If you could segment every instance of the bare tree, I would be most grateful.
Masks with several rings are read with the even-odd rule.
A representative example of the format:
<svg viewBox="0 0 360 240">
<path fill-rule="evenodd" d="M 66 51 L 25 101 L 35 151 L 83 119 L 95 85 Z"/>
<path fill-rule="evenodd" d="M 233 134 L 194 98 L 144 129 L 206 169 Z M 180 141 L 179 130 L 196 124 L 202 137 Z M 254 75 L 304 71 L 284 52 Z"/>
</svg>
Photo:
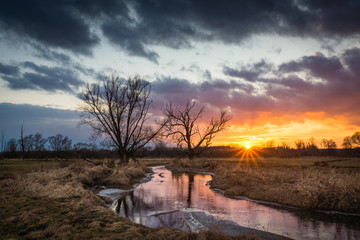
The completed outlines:
<svg viewBox="0 0 360 240">
<path fill-rule="evenodd" d="M 285 150 L 287 150 L 291 149 L 291 147 L 288 143 L 284 142 L 282 142 L 280 147 L 279 145 L 279 147 Z"/>
<path fill-rule="evenodd" d="M 346 136 L 344 139 L 342 144 L 343 148 L 347 149 L 351 149 L 353 146 L 352 138 L 350 136 Z"/>
<path fill-rule="evenodd" d="M 195 105 L 195 102 L 187 102 L 187 103 L 184 109 L 174 108 L 170 102 L 163 111 L 164 116 L 165 115 L 166 119 L 162 122 L 165 126 L 166 137 L 172 137 L 176 142 L 178 146 L 185 146 L 187 154 L 189 159 L 194 159 L 194 157 L 200 154 L 206 147 L 210 146 L 213 139 L 216 134 L 225 129 L 225 125 L 232 117 L 226 113 L 226 111 L 222 110 L 218 119 L 212 118 L 205 128 L 201 129 L 197 122 L 201 117 L 204 111 L 204 106 L 197 111 L 194 109 Z"/>
<path fill-rule="evenodd" d="M 337 147 L 337 146 L 336 142 L 332 139 L 324 139 L 323 138 L 322 143 L 323 148 L 330 150 L 338 148 Z"/>
<path fill-rule="evenodd" d="M 25 158 L 25 149 L 24 134 L 25 130 L 23 124 L 21 126 L 20 132 L 20 136 L 19 143 L 22 154 L 22 158 Z"/>
<path fill-rule="evenodd" d="M 66 135 L 65 137 L 61 134 L 56 134 L 58 135 L 48 137 L 48 141 L 50 146 L 50 149 L 54 151 L 59 153 L 60 152 L 71 150 L 72 141 Z"/>
<path fill-rule="evenodd" d="M 2 131 L 1 140 L 0 153 L 1 153 L 5 151 L 6 144 L 6 140 L 5 136 L 4 131 Z"/>
<path fill-rule="evenodd" d="M 43 138 L 41 133 L 31 134 L 24 136 L 23 131 L 21 137 L 21 138 L 19 141 L 21 149 L 23 152 L 29 154 L 29 156 L 34 153 L 38 154 L 41 151 L 45 150 L 45 144 L 47 140 Z"/>
<path fill-rule="evenodd" d="M 47 141 L 48 140 L 43 138 L 41 133 L 36 133 L 33 138 L 33 146 L 35 147 L 33 147 L 36 152 L 44 151 L 45 149 L 45 145 Z"/>
<path fill-rule="evenodd" d="M 136 76 L 127 80 L 122 79 L 114 75 L 105 78 L 101 83 L 89 85 L 89 83 L 79 97 L 84 102 L 80 108 L 81 112 L 81 123 L 90 126 L 98 136 L 104 136 L 107 143 L 117 150 L 120 160 L 119 164 L 127 164 L 137 151 L 142 148 L 157 136 L 161 130 L 162 126 L 156 129 L 154 129 L 148 125 L 149 115 L 148 113 L 151 102 L 149 98 L 151 87 L 150 83 Z"/>
<path fill-rule="evenodd" d="M 352 149 L 352 150 L 356 155 L 360 156 L 360 132 L 355 132 L 352 136 L 348 136 L 344 138 L 342 146 L 346 149 Z"/>
<path fill-rule="evenodd" d="M 264 143 L 264 148 L 270 149 L 274 149 L 275 147 L 275 141 L 274 140 L 270 140 Z"/>
<path fill-rule="evenodd" d="M 18 145 L 19 145 L 17 140 L 15 138 L 11 138 L 7 143 L 5 151 L 8 152 L 15 153 L 17 151 L 18 147 Z"/>
<path fill-rule="evenodd" d="M 34 150 L 34 136 L 35 135 L 32 134 L 28 135 L 24 137 L 23 138 L 24 151 L 28 153 L 33 152 Z"/>
<path fill-rule="evenodd" d="M 360 147 L 360 132 L 356 132 L 351 136 L 351 140 L 352 142 L 354 147 Z"/>
<path fill-rule="evenodd" d="M 297 140 L 293 143 L 295 143 L 296 147 L 298 150 L 302 150 L 305 149 L 305 144 L 303 140 Z"/>
<path fill-rule="evenodd" d="M 355 132 L 351 137 L 352 145 L 354 148 L 355 152 L 357 156 L 360 156 L 360 132 Z"/>
<path fill-rule="evenodd" d="M 318 153 L 318 148 L 315 141 L 314 137 L 311 137 L 306 144 L 306 146 L 305 147 L 308 152 L 312 155 L 314 155 Z"/>
</svg>

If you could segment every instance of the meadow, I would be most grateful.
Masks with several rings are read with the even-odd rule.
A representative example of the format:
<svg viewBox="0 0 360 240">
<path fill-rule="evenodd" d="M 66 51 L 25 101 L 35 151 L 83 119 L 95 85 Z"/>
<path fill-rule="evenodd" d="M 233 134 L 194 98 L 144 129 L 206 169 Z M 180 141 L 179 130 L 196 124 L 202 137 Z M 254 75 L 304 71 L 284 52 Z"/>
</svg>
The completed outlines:
<svg viewBox="0 0 360 240">
<path fill-rule="evenodd" d="M 132 163 L 125 167 L 119 168 L 111 168 L 106 165 L 107 160 L 94 160 L 100 165 L 95 165 L 80 159 L 25 160 L 21 159 L 6 159 L 0 160 L 0 235 L 5 239 L 83 239 L 87 238 L 100 239 L 256 239 L 256 236 L 239 236 L 235 237 L 227 236 L 219 232 L 209 232 L 191 233 L 169 228 L 158 228 L 152 229 L 132 222 L 128 219 L 116 216 L 108 207 L 110 200 L 97 195 L 98 189 L 90 189 L 95 186 L 117 187 L 123 189 L 130 189 L 134 184 L 139 182 L 151 169 L 146 166 L 155 165 L 166 165 L 169 169 L 206 171 L 216 173 L 209 187 L 224 190 L 224 194 L 230 196 L 245 196 L 253 199 L 278 203 L 306 209 L 327 210 L 355 213 L 360 213 L 360 158 L 318 157 L 304 157 L 300 158 L 236 158 L 196 159 L 192 161 L 185 159 L 155 158 L 140 159 L 140 164 Z"/>
<path fill-rule="evenodd" d="M 170 168 L 184 169 L 192 169 L 202 171 L 208 171 L 216 174 L 210 184 L 210 187 L 224 190 L 224 194 L 230 196 L 244 196 L 252 199 L 277 203 L 300 208 L 316 210 L 325 210 L 352 213 L 360 213 L 360 158 L 318 157 L 303 157 L 299 158 L 244 158 L 212 159 L 201 159 L 193 162 L 183 159 L 175 161 L 170 165 Z"/>
<path fill-rule="evenodd" d="M 170 163 L 170 160 L 145 160 L 140 164 L 131 163 L 127 166 L 119 169 L 108 168 L 105 164 L 96 166 L 80 159 L 60 160 L 38 160 L 6 159 L 0 161 L 0 236 L 5 239 L 131 239 L 258 239 L 253 236 L 239 236 L 235 237 L 227 236 L 219 232 L 206 231 L 198 233 L 192 233 L 170 228 L 158 228 L 152 229 L 132 222 L 128 219 L 116 216 L 108 207 L 109 199 L 99 197 L 96 190 L 92 190 L 88 188 L 97 185 L 102 185 L 128 189 L 141 180 L 147 172 L 151 171 L 146 165 Z M 102 160 L 97 162 L 107 162 Z"/>
</svg>

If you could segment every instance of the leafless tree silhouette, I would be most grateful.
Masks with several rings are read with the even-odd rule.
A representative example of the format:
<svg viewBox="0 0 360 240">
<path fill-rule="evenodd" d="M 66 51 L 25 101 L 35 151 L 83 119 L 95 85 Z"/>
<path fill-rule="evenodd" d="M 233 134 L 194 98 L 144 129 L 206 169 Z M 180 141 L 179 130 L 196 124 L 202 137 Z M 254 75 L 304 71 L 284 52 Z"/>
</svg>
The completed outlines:
<svg viewBox="0 0 360 240">
<path fill-rule="evenodd" d="M 59 153 L 61 152 L 70 150 L 72 145 L 72 140 L 70 139 L 66 136 L 65 137 L 61 134 L 58 134 L 54 136 L 50 136 L 47 140 L 49 142 L 50 148 L 51 150 L 56 152 Z"/>
<path fill-rule="evenodd" d="M 205 128 L 201 129 L 197 122 L 201 117 L 204 112 L 204 107 L 200 108 L 200 110 L 195 110 L 195 102 L 187 102 L 187 103 L 184 109 L 177 108 L 173 107 L 171 103 L 167 104 L 166 108 L 162 111 L 166 118 L 162 123 L 166 126 L 165 127 L 166 137 L 172 137 L 176 142 L 178 146 L 185 146 L 187 154 L 189 159 L 194 159 L 194 157 L 200 154 L 206 147 L 210 146 L 213 139 L 216 134 L 225 129 L 225 125 L 232 117 L 225 111 L 221 109 L 220 117 L 217 119 L 212 118 Z"/>
<path fill-rule="evenodd" d="M 137 76 L 126 80 L 114 75 L 105 78 L 102 82 L 97 84 L 87 85 L 84 91 L 79 95 L 84 104 L 80 106 L 81 114 L 81 123 L 90 126 L 94 131 L 97 136 L 105 136 L 105 140 L 109 145 L 117 150 L 120 160 L 117 164 L 127 164 L 131 158 L 134 158 L 135 152 L 139 150 L 156 137 L 163 127 L 160 125 L 156 130 L 147 124 L 149 117 L 148 113 L 151 102 L 149 98 L 151 87 L 150 83 Z"/>
<path fill-rule="evenodd" d="M 19 141 L 14 138 L 11 138 L 7 143 L 5 151 L 9 152 L 14 153 L 17 151 L 19 143 Z"/>
<path fill-rule="evenodd" d="M 342 144 L 343 148 L 347 149 L 351 149 L 353 144 L 352 139 L 350 136 L 346 136 L 344 139 Z"/>
<path fill-rule="evenodd" d="M 336 149 L 337 147 L 337 146 L 336 142 L 332 139 L 323 139 L 321 143 L 323 148 L 330 150 L 331 149 Z"/>
<path fill-rule="evenodd" d="M 298 150 L 302 150 L 305 149 L 305 142 L 302 140 L 297 140 L 293 143 L 295 143 L 296 147 Z"/>
<path fill-rule="evenodd" d="M 5 151 L 6 145 L 6 140 L 5 136 L 4 131 L 2 131 L 1 140 L 0 153 L 3 153 Z"/>
<path fill-rule="evenodd" d="M 352 136 L 348 136 L 344 138 L 342 146 L 346 149 L 352 149 L 354 153 L 358 156 L 360 156 L 360 132 L 355 132 Z"/>
<path fill-rule="evenodd" d="M 356 147 L 360 147 L 360 132 L 356 132 L 351 136 L 351 140 L 355 148 Z"/>
<path fill-rule="evenodd" d="M 25 149 L 24 134 L 25 130 L 23 124 L 21 126 L 20 132 L 20 136 L 19 143 L 22 154 L 22 158 L 25 158 Z"/>
</svg>

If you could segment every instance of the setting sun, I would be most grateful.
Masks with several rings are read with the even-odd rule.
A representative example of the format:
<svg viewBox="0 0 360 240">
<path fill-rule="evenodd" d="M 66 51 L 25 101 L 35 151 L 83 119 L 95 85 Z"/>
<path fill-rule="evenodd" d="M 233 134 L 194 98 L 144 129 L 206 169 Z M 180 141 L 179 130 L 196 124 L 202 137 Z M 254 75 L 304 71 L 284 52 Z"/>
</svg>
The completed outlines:
<svg viewBox="0 0 360 240">
<path fill-rule="evenodd" d="M 245 148 L 248 149 L 252 148 L 251 147 L 251 146 L 249 141 L 248 140 L 245 144 Z"/>
</svg>

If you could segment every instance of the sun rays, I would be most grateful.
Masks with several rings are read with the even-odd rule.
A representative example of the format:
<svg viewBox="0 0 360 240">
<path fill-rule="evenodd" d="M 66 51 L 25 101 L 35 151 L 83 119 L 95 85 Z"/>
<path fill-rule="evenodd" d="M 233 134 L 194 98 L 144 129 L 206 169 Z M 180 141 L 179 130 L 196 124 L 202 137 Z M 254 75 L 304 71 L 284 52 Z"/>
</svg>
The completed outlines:
<svg viewBox="0 0 360 240">
<path fill-rule="evenodd" d="M 259 154 L 256 149 L 251 146 L 250 142 L 246 142 L 245 145 L 245 147 L 239 150 L 233 157 L 235 158 L 239 158 L 236 168 L 238 168 L 244 163 L 249 166 L 250 165 L 252 165 L 256 167 L 258 166 L 258 161 L 263 161 L 263 159 Z"/>
</svg>

